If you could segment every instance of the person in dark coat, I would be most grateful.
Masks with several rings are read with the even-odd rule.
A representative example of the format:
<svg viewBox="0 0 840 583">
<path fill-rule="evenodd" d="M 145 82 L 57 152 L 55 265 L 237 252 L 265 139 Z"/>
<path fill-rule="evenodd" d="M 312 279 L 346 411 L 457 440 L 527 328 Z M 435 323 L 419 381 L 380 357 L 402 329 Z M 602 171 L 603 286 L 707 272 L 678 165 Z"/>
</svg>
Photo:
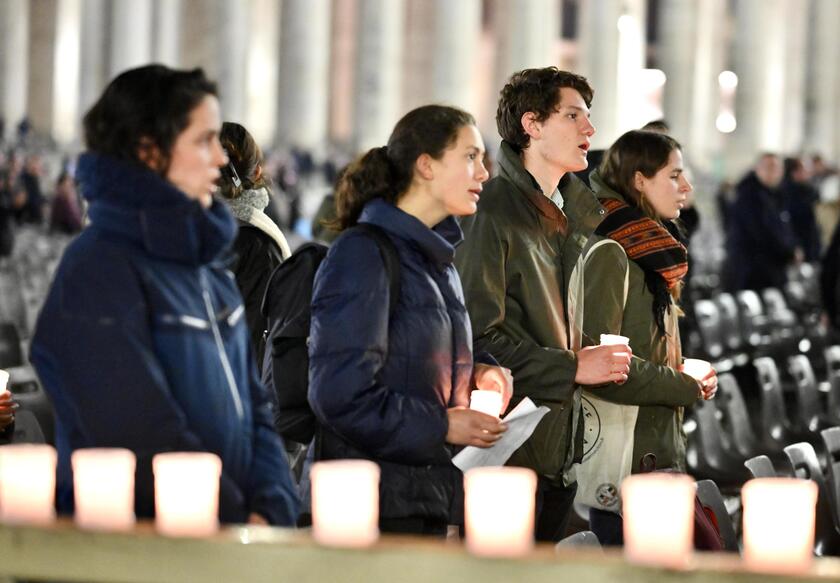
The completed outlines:
<svg viewBox="0 0 840 583">
<path fill-rule="evenodd" d="M 474 364 L 469 320 L 453 258 L 462 234 L 454 217 L 474 213 L 487 172 L 481 162 L 484 146 L 472 116 L 455 108 L 432 105 L 412 110 L 398 122 L 386 146 L 370 150 L 348 169 L 337 190 L 335 229 L 343 232 L 330 248 L 314 279 L 310 341 L 310 404 L 321 426 L 320 449 L 322 459 L 365 458 L 380 464 L 380 528 L 386 532 L 444 535 L 448 526 L 460 520 L 451 511 L 460 504 L 462 475 L 451 462 L 452 445 L 492 446 L 506 428 L 498 419 L 467 408 L 470 387 L 502 391 L 508 400 L 512 391 L 512 376 L 486 355 L 478 355 L 485 364 Z M 389 318 L 389 276 L 376 241 L 363 231 L 347 228 L 362 222 L 381 228 L 396 248 L 400 265 L 400 295 Z"/>
<path fill-rule="evenodd" d="M 263 159 L 261 151 L 250 133 L 240 124 L 225 122 L 222 126 L 220 140 L 227 153 L 229 162 L 222 170 L 220 193 L 237 220 L 239 230 L 234 245 L 235 260 L 230 266 L 244 300 L 247 321 L 258 366 L 262 365 L 265 346 L 264 333 L 267 327 L 265 317 L 261 312 L 261 304 L 271 273 L 280 263 L 291 255 L 290 247 L 282 231 L 264 212 L 270 201 L 268 183 L 263 173 Z"/>
<path fill-rule="evenodd" d="M 783 195 L 785 209 L 790 217 L 790 222 L 797 244 L 803 251 L 804 261 L 809 262 L 819 261 L 821 252 L 820 233 L 816 218 L 815 207 L 819 199 L 819 192 L 810 182 L 810 172 L 800 157 L 785 158 L 784 165 L 785 176 L 780 187 Z"/>
<path fill-rule="evenodd" d="M 736 188 L 736 197 L 729 209 L 726 243 L 727 254 L 725 276 L 728 292 L 746 289 L 759 290 L 769 287 L 782 288 L 786 281 L 786 267 L 793 262 L 802 261 L 802 250 L 796 244 L 796 239 L 792 229 L 789 212 L 785 208 L 783 197 L 779 188 L 783 175 L 782 161 L 776 154 L 765 153 L 759 159 L 754 170 L 739 182 Z"/>
<path fill-rule="evenodd" d="M 80 207 L 77 193 L 72 175 L 67 172 L 62 172 L 57 181 L 55 191 L 51 205 L 50 218 L 50 231 L 68 234 L 74 234 L 80 232 L 83 226 L 82 211 Z"/>
<path fill-rule="evenodd" d="M 250 345 L 241 297 L 225 262 L 236 233 L 236 224 L 226 206 L 210 195 L 227 160 L 218 138 L 221 124 L 215 84 L 207 80 L 202 70 L 173 70 L 156 64 L 124 72 L 113 80 L 83 120 L 87 152 L 80 157 L 76 173 L 89 206 L 90 225 L 67 248 L 37 322 L 30 357 L 56 410 L 57 507 L 65 515 L 73 510 L 72 451 L 83 447 L 123 447 L 137 454 L 135 509 L 139 518 L 154 517 L 152 457 L 170 451 L 212 452 L 222 459 L 219 505 L 220 522 L 293 525 L 300 507 L 279 436 L 275 433 L 268 395 L 261 385 Z"/>
</svg>

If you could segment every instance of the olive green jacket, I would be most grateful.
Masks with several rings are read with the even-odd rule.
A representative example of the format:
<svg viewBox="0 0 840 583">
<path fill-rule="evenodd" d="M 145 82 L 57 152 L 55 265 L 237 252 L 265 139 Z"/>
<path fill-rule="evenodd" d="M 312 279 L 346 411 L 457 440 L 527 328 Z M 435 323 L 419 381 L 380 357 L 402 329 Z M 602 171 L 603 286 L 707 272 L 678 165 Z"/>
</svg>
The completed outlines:
<svg viewBox="0 0 840 583">
<path fill-rule="evenodd" d="M 653 296 L 646 285 L 644 270 L 635 262 L 630 260 L 620 245 L 603 245 L 594 250 L 587 259 L 585 267 L 585 298 L 583 324 L 583 345 L 597 344 L 601 333 L 618 334 L 628 337 L 633 354 L 628 381 L 622 385 L 611 384 L 591 390 L 599 398 L 621 404 L 639 406 L 634 436 L 633 473 L 639 472 L 641 456 L 653 452 L 657 458 L 657 468 L 673 468 L 685 472 L 685 437 L 682 426 L 683 408 L 695 402 L 699 395 L 699 386 L 693 378 L 676 370 L 681 362 L 680 338 L 677 323 L 677 307 L 674 303 L 665 319 L 667 337 L 657 328 L 652 314 Z M 609 198 L 625 199 L 605 185 L 596 170 L 590 176 L 590 182 L 601 200 Z M 629 283 L 626 305 L 623 297 L 625 273 L 629 268 Z"/>
<path fill-rule="evenodd" d="M 465 239 L 457 251 L 455 262 L 462 279 L 476 350 L 490 352 L 501 365 L 511 369 L 514 377 L 514 394 L 511 407 L 527 396 L 538 405 L 546 405 L 551 409 L 528 440 L 510 459 L 509 464 L 529 467 L 551 480 L 564 480 L 574 458 L 581 457 L 583 435 L 578 423 L 580 415 L 580 389 L 574 382 L 577 366 L 576 356 L 570 349 L 566 309 L 566 292 L 570 274 L 588 237 L 603 218 L 603 211 L 590 190 L 575 175 L 569 174 L 559 183 L 565 210 L 561 211 L 540 190 L 534 179 L 525 169 L 518 154 L 509 144 L 502 142 L 498 162 L 501 173 L 485 185 L 476 214 L 461 221 Z"/>
</svg>

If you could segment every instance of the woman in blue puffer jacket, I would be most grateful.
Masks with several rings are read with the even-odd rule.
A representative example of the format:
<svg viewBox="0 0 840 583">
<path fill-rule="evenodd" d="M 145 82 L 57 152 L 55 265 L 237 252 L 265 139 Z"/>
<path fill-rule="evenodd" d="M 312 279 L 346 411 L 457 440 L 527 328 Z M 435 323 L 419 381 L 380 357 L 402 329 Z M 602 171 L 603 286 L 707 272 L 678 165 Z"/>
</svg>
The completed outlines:
<svg viewBox="0 0 840 583">
<path fill-rule="evenodd" d="M 69 246 L 62 259 L 38 322 L 32 345 L 32 360 L 56 408 L 58 461 L 57 483 L 59 511 L 69 514 L 73 507 L 71 452 L 82 447 L 124 447 L 137 455 L 135 509 L 139 518 L 155 515 L 151 459 L 156 453 L 170 451 L 210 451 L 222 458 L 219 515 L 221 522 L 293 525 L 300 507 L 279 437 L 275 434 L 268 398 L 256 371 L 241 297 L 225 261 L 236 234 L 236 223 L 224 204 L 213 200 L 212 193 L 226 157 L 218 139 L 221 122 L 215 88 L 200 69 L 182 72 L 153 64 L 126 72 L 115 78 L 83 120 L 88 152 L 80 157 L 77 169 L 83 195 L 88 200 L 91 225 Z"/>
<path fill-rule="evenodd" d="M 342 232 L 360 222 L 379 228 L 391 239 L 399 257 L 400 292 L 391 314 L 389 280 L 382 253 L 372 236 L 354 228 L 343 233 L 333 244 L 316 275 L 313 289 L 310 347 L 310 403 L 322 427 L 318 449 L 321 459 L 364 458 L 376 461 L 381 469 L 380 496 L 380 527 L 383 531 L 443 535 L 449 523 L 459 520 L 451 511 L 459 507 L 462 475 L 451 463 L 451 445 L 491 446 L 506 428 L 497 418 L 467 409 L 470 387 L 500 390 L 508 399 L 512 390 L 511 374 L 486 355 L 484 364 L 473 363 L 471 330 L 459 278 L 452 261 L 462 233 L 454 217 L 474 213 L 487 172 L 482 163 L 484 145 L 471 115 L 455 108 L 433 105 L 414 109 L 399 121 L 385 147 L 371 149 L 348 169 L 338 187 L 336 198 L 337 219 L 330 227 Z"/>
</svg>

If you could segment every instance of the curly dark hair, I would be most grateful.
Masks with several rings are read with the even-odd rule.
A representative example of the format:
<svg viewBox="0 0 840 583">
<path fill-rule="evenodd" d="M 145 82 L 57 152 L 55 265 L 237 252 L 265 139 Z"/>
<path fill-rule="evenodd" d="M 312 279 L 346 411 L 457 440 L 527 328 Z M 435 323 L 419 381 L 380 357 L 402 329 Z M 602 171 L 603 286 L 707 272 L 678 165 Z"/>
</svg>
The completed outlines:
<svg viewBox="0 0 840 583">
<path fill-rule="evenodd" d="M 527 69 L 514 73 L 501 91 L 496 117 L 498 131 L 501 137 L 519 151 L 526 149 L 530 146 L 530 138 L 523 128 L 521 120 L 523 115 L 528 112 L 533 112 L 536 116 L 537 121 L 545 121 L 552 113 L 556 112 L 560 99 L 560 89 L 566 87 L 578 91 L 587 106 L 591 107 L 594 91 L 587 79 L 581 76 L 552 66 L 538 69 Z"/>
<path fill-rule="evenodd" d="M 178 136 L 189 124 L 190 113 L 208 95 L 217 95 L 216 84 L 208 80 L 201 68 L 189 70 L 175 70 L 159 64 L 153 64 L 125 71 L 110 82 L 99 99 L 83 118 L 85 144 L 90 151 L 112 156 L 119 159 L 143 163 L 140 153 L 142 149 L 152 146 L 157 147 L 160 163 L 155 170 L 163 176 L 168 171 L 171 151 Z"/>
</svg>

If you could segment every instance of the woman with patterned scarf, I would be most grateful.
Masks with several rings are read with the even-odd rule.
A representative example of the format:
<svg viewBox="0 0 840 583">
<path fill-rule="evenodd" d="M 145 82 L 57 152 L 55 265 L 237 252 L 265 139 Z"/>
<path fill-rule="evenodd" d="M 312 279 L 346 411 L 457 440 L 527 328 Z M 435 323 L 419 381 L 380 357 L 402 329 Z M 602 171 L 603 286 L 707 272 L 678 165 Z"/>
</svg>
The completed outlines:
<svg viewBox="0 0 840 583">
<path fill-rule="evenodd" d="M 619 243 L 601 245 L 587 257 L 585 268 L 585 306 L 583 320 L 584 342 L 597 343 L 601 334 L 618 334 L 629 338 L 633 356 L 627 383 L 597 389 L 598 397 L 615 403 L 638 406 L 634 434 L 631 473 L 642 472 L 642 456 L 655 455 L 657 469 L 685 470 L 685 436 L 682 428 L 683 408 L 701 398 L 710 400 L 717 389 L 717 378 L 714 370 L 701 382 L 682 372 L 682 358 L 678 324 L 680 294 L 688 267 L 687 250 L 676 221 L 692 187 L 684 173 L 680 145 L 669 136 L 646 131 L 630 131 L 619 138 L 606 153 L 600 168 L 590 176 L 591 184 L 606 212 L 605 218 L 596 231 L 596 235 Z M 590 526 L 606 544 L 621 544 L 621 519 L 617 514 L 599 509 L 591 509 Z"/>
<path fill-rule="evenodd" d="M 263 333 L 266 328 L 266 321 L 261 312 L 261 302 L 271 274 L 280 263 L 291 255 L 289 244 L 278 226 L 263 212 L 269 203 L 268 184 L 262 169 L 262 154 L 252 135 L 238 123 L 226 122 L 221 126 L 220 141 L 227 153 L 229 162 L 222 170 L 219 192 L 237 220 L 239 230 L 233 248 L 236 258 L 231 266 L 244 301 L 246 316 L 258 365 L 262 365 L 265 344 Z"/>
</svg>

